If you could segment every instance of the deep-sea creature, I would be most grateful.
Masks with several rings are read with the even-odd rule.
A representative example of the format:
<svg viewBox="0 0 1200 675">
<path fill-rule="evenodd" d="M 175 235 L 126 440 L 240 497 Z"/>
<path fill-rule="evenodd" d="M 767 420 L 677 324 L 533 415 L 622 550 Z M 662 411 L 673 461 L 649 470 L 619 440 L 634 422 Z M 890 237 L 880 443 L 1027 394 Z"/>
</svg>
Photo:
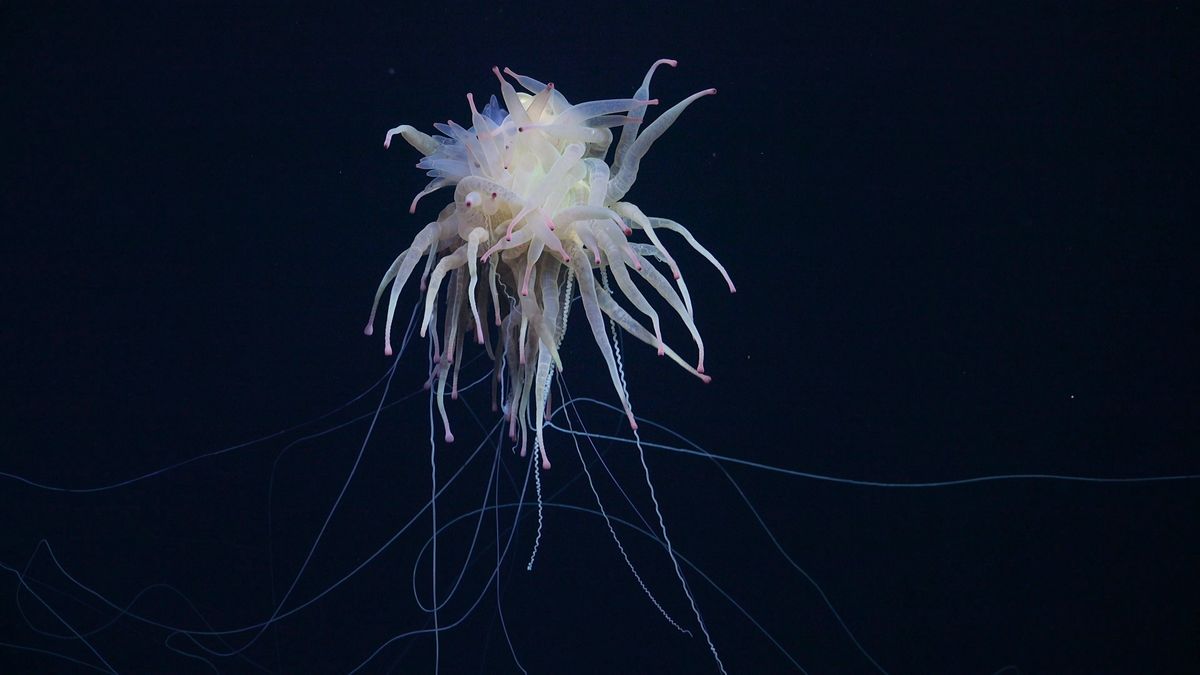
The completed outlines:
<svg viewBox="0 0 1200 675">
<path fill-rule="evenodd" d="M 385 353 L 392 354 L 391 328 L 399 294 L 420 260 L 426 258 L 419 285 L 426 295 L 420 335 L 432 334 L 434 362 L 431 378 L 447 441 L 453 441 L 444 402 L 447 379 L 451 381 L 451 398 L 457 398 L 459 365 L 468 333 L 498 362 L 493 380 L 493 410 L 499 405 L 508 421 L 510 438 L 519 439 L 524 456 L 531 424 L 544 469 L 551 465 L 541 436 L 553 370 L 564 368 L 557 350 L 565 332 L 576 283 L 585 314 L 631 426 L 637 429 L 620 370 L 604 326 L 604 316 L 704 381 L 704 345 L 694 321 L 692 300 L 678 266 L 659 235 L 674 232 L 710 261 L 736 290 L 723 266 L 682 225 L 665 218 L 648 217 L 635 204 L 623 200 L 637 178 L 640 162 L 652 145 L 693 101 L 717 91 L 709 88 L 686 97 L 641 129 L 647 111 L 660 102 L 648 96 L 654 70 L 677 62 L 663 58 L 652 65 L 633 97 L 571 104 L 556 87 L 505 69 L 505 73 L 530 93 L 518 93 L 496 67 L 503 104 L 494 97 L 479 111 L 471 94 L 466 95 L 471 111 L 470 128 L 451 121 L 434 125 L 441 135 L 429 135 L 405 124 L 387 132 L 385 148 L 397 133 L 425 156 L 417 165 L 433 179 L 411 202 L 411 213 L 421 198 L 445 186 L 454 188 L 454 198 L 394 261 L 380 283 L 365 331 L 370 336 L 382 293 L 392 283 L 385 324 Z M 696 343 L 697 359 L 694 367 L 663 341 L 658 313 L 634 281 L 635 275 L 656 292 L 680 318 Z M 610 275 L 633 308 L 651 321 L 649 330 L 615 299 L 607 282 Z M 611 160 L 607 161 L 615 127 L 622 129 Z M 644 235 L 644 242 L 632 239 L 635 230 Z M 438 332 L 438 309 L 442 312 L 442 332 Z M 662 264 L 674 283 L 655 265 Z"/>
</svg>

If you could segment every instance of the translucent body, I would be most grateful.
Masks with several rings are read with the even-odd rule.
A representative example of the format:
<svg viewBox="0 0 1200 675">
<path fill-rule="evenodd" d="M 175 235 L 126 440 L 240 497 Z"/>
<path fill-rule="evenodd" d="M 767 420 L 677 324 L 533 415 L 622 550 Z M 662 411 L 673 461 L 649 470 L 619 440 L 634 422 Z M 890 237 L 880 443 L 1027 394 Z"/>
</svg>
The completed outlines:
<svg viewBox="0 0 1200 675">
<path fill-rule="evenodd" d="M 642 130 L 643 115 L 659 101 L 649 98 L 649 84 L 656 67 L 676 62 L 662 59 L 652 66 L 632 98 L 572 103 L 552 85 L 504 70 L 530 93 L 518 93 L 496 67 L 504 106 L 493 96 L 481 112 L 470 93 L 471 125 L 468 129 L 452 121 L 434 125 L 441 135 L 431 136 L 405 124 L 388 131 L 385 146 L 398 134 L 425 156 L 417 165 L 432 179 L 413 201 L 411 211 L 422 197 L 444 187 L 454 187 L 454 200 L 423 228 L 382 278 L 365 332 L 371 334 L 382 293 L 392 284 L 385 324 L 385 353 L 392 354 L 391 330 L 399 294 L 422 258 L 426 258 L 420 284 L 426 295 L 420 334 L 433 336 L 436 366 L 432 379 L 447 441 L 453 440 L 443 401 L 448 378 L 452 399 L 457 395 L 457 370 L 466 336 L 471 335 L 499 362 L 494 381 L 513 439 L 519 438 L 524 455 L 531 426 L 544 469 L 550 466 L 541 433 L 553 369 L 564 368 L 557 350 L 564 333 L 576 284 L 587 320 L 631 426 L 636 425 L 603 324 L 605 316 L 705 382 L 703 342 L 693 319 L 692 302 L 679 269 L 655 229 L 673 230 L 717 267 L 733 292 L 734 287 L 723 267 L 684 227 L 672 221 L 649 217 L 623 198 L 635 182 L 642 158 L 687 106 L 716 89 L 699 91 L 667 110 Z M 697 347 L 694 367 L 663 341 L 659 314 L 639 288 L 638 278 L 660 296 L 685 324 Z M 636 312 L 650 320 L 650 329 L 614 299 L 606 284 L 609 274 Z M 608 159 L 616 126 L 622 129 L 610 163 Z M 675 284 L 654 266 L 655 261 L 666 266 Z M 633 242 L 634 231 L 644 234 L 645 243 Z"/>
</svg>

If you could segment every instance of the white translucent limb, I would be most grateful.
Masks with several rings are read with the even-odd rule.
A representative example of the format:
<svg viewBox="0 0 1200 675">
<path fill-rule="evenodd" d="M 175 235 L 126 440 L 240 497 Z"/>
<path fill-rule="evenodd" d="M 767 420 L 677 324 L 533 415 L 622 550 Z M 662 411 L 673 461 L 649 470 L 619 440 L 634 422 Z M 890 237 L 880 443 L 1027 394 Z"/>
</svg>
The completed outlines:
<svg viewBox="0 0 1200 675">
<path fill-rule="evenodd" d="M 657 341 L 656 347 L 658 355 L 662 356 L 665 352 L 658 313 L 653 308 L 633 282 L 626 269 L 626 265 L 618 249 L 619 244 L 606 234 L 601 234 L 601 241 L 608 259 L 608 267 L 621 290 L 634 306 L 651 320 Z M 642 266 L 638 260 L 637 269 L 641 271 Z"/>
<path fill-rule="evenodd" d="M 420 131 L 409 125 L 400 125 L 388 131 L 385 137 L 384 148 L 390 148 L 390 142 L 395 135 L 399 134 L 413 147 L 426 156 L 434 154 L 442 145 L 431 136 Z"/>
<path fill-rule="evenodd" d="M 657 268 L 650 264 L 646 264 L 637 269 L 638 272 L 676 312 L 692 336 L 698 351 L 698 359 L 696 368 L 700 373 L 704 372 L 704 362 L 705 348 L 698 329 L 695 324 L 691 308 L 685 305 L 670 284 Z M 686 286 L 681 287 L 686 295 Z M 682 285 L 682 277 L 677 280 Z"/>
<path fill-rule="evenodd" d="M 588 171 L 587 179 L 588 183 L 588 196 L 587 205 L 593 207 L 602 207 L 607 194 L 607 184 L 611 173 L 609 167 L 602 159 L 588 158 L 583 161 Z"/>
<path fill-rule="evenodd" d="M 420 259 L 423 251 L 436 243 L 440 230 L 440 225 L 436 222 L 427 224 L 415 238 L 409 248 L 399 255 L 384 276 L 377 289 L 369 318 L 363 333 L 367 335 L 373 334 L 373 326 L 380 299 L 389 282 L 394 282 L 388 308 L 385 326 L 385 354 L 391 356 L 391 328 L 398 296 L 416 264 Z"/>
<path fill-rule="evenodd" d="M 452 253 L 443 257 L 434 269 L 427 288 L 424 315 L 420 331 L 422 337 L 426 336 L 427 330 L 435 308 L 436 299 L 442 279 L 452 270 L 465 265 L 467 260 L 466 249 L 460 248 Z"/>
<path fill-rule="evenodd" d="M 592 252 L 593 260 L 593 264 L 598 265 L 602 262 L 600 256 L 601 249 L 595 235 L 594 221 L 588 221 L 575 226 L 571 231 L 575 238 L 576 244 L 584 246 L 587 250 Z"/>
<path fill-rule="evenodd" d="M 470 279 L 468 293 L 470 307 L 476 330 L 476 342 L 484 345 L 483 326 L 478 309 L 475 290 L 478 282 L 478 253 L 480 244 L 487 239 L 488 234 L 485 228 L 476 228 L 468 235 L 467 250 L 467 262 Z"/>
<path fill-rule="evenodd" d="M 643 109 L 647 106 L 659 104 L 658 99 L 644 99 L 631 98 L 627 99 L 609 99 L 585 102 L 574 105 L 559 113 L 555 119 L 555 123 L 570 126 L 580 126 L 589 120 L 635 109 Z"/>
<path fill-rule="evenodd" d="M 538 290 L 541 301 L 542 312 L 546 319 L 547 325 L 553 336 L 553 343 L 556 347 L 561 345 L 562 333 L 559 314 L 559 303 L 561 291 L 558 286 L 559 266 L 543 266 L 538 275 Z"/>
<path fill-rule="evenodd" d="M 570 103 L 567 101 L 566 97 L 556 90 L 553 83 L 543 83 L 533 78 L 520 75 L 514 72 L 510 68 L 504 67 L 504 73 L 516 79 L 519 84 L 530 92 L 539 95 L 546 93 L 553 98 L 555 106 L 554 110 L 564 110 L 570 107 Z M 533 103 L 526 109 L 530 111 L 530 117 L 536 121 L 537 117 L 533 115 Z"/>
<path fill-rule="evenodd" d="M 430 328 L 431 337 L 430 338 L 431 343 L 432 359 L 433 363 L 438 364 L 442 359 L 442 355 L 440 343 L 440 335 L 436 321 L 434 321 Z M 436 373 L 436 369 L 434 369 L 432 373 Z"/>
<path fill-rule="evenodd" d="M 525 347 L 529 322 L 529 318 L 523 311 L 520 321 L 520 326 L 518 336 L 518 363 L 523 366 L 527 363 Z"/>
<path fill-rule="evenodd" d="M 669 266 L 675 279 L 681 278 L 680 270 L 673 258 L 659 239 L 652 225 L 640 208 L 630 202 L 616 202 L 612 207 L 617 213 L 632 221 L 646 232 L 648 238 L 659 252 L 660 256 Z M 691 308 L 689 303 L 688 312 Z"/>
<path fill-rule="evenodd" d="M 555 341 L 555 336 L 553 331 L 547 323 L 541 307 L 539 307 L 534 297 L 529 295 L 520 295 L 519 299 L 523 322 L 527 322 L 533 330 L 535 338 L 550 351 L 555 367 L 561 371 L 563 367 Z M 524 347 L 525 337 L 523 332 L 521 337 L 522 345 L 522 359 L 524 356 Z M 523 359 L 520 363 L 526 363 Z"/>
<path fill-rule="evenodd" d="M 478 324 L 482 333 L 483 338 L 482 345 L 484 348 L 488 359 L 494 362 L 497 360 L 497 355 L 493 348 L 491 329 L 488 321 L 480 321 Z M 484 308 L 481 313 L 481 319 L 487 315 L 487 307 L 489 300 L 488 289 L 482 285 L 476 287 L 476 301 Z"/>
<path fill-rule="evenodd" d="M 591 265 L 586 255 L 576 255 L 572 258 L 580 293 L 581 300 L 590 329 L 606 363 L 612 382 L 628 418 L 631 428 L 636 429 L 637 425 L 626 394 L 620 380 L 613 354 L 604 325 Z"/>
<path fill-rule="evenodd" d="M 472 139 L 476 145 L 468 147 L 478 147 L 482 152 L 482 156 L 477 158 L 484 166 L 488 175 L 495 175 L 499 173 L 500 149 L 496 147 L 494 132 L 497 127 L 493 121 L 480 113 L 475 105 L 473 94 L 468 93 L 467 98 L 472 114 L 472 123 L 475 133 Z"/>
<path fill-rule="evenodd" d="M 465 165 L 462 157 L 446 160 L 449 164 L 443 165 L 443 169 L 461 178 L 482 171 L 489 175 L 496 175 L 498 171 L 497 163 L 489 162 L 489 156 L 485 149 L 477 128 L 469 130 L 452 120 L 448 120 L 444 125 L 434 125 L 440 131 L 447 132 L 460 144 L 465 152 Z M 416 165 L 420 168 L 434 165 L 433 161 L 426 159 Z M 473 96 L 468 93 L 468 99 L 473 108 Z M 498 152 L 493 155 L 498 158 Z M 487 142 L 492 143 L 491 138 Z"/>
<path fill-rule="evenodd" d="M 437 190 L 447 186 L 453 183 L 453 179 L 447 178 L 437 178 L 429 183 L 426 187 L 415 196 L 410 204 L 409 213 L 415 213 L 418 202 L 425 196 Z"/>
<path fill-rule="evenodd" d="M 704 96 L 715 94 L 717 89 L 711 88 L 693 94 L 681 101 L 658 117 L 636 138 L 628 149 L 619 170 L 610 182 L 606 203 L 614 203 L 622 199 L 635 182 L 641 161 L 652 145 L 675 121 L 683 111 L 694 101 Z"/>
<path fill-rule="evenodd" d="M 529 285 L 532 273 L 545 248 L 543 240 L 539 237 L 535 237 L 531 242 L 525 253 L 526 261 L 525 269 L 520 288 L 520 296 L 529 296 Z"/>
<path fill-rule="evenodd" d="M 624 228 L 624 223 L 615 211 L 607 207 L 599 205 L 577 205 L 560 210 L 554 214 L 554 221 L 558 229 L 563 229 L 575 222 L 583 220 L 608 220 L 620 227 Z"/>
<path fill-rule="evenodd" d="M 587 123 L 587 127 L 603 130 L 607 130 L 613 127 L 626 124 L 632 121 L 642 122 L 642 118 L 638 117 L 636 118 L 626 114 L 624 115 L 615 114 L 613 115 L 604 115 L 590 119 Z"/>
<path fill-rule="evenodd" d="M 551 379 L 550 359 L 550 352 L 542 345 L 538 351 L 538 358 L 536 372 L 536 380 L 538 387 L 534 403 L 535 429 L 535 451 L 540 453 L 542 470 L 547 470 L 551 468 L 544 442 L 543 429 L 545 422 L 545 414 Z"/>
<path fill-rule="evenodd" d="M 624 156 L 630 146 L 635 139 L 642 120 L 636 119 L 624 125 L 614 154 L 613 167 L 613 173 L 618 171 L 623 161 Z M 677 66 L 677 61 L 670 59 L 659 59 L 648 70 L 639 89 L 635 93 L 633 98 L 645 100 L 649 98 L 649 89 L 652 78 L 656 70 L 660 65 Z M 632 118 L 644 113 L 645 107 L 629 110 Z"/>
<path fill-rule="evenodd" d="M 446 336 L 445 359 L 448 363 L 454 361 L 456 350 L 456 344 L 460 339 L 460 332 L 462 312 L 462 304 L 465 293 L 465 281 L 462 271 L 462 265 L 450 272 L 447 287 L 447 310 L 445 318 L 445 327 L 444 331 Z"/>
<path fill-rule="evenodd" d="M 397 275 L 401 267 L 411 256 L 413 252 L 412 249 L 406 249 L 398 255 L 385 273 L 378 286 L 374 298 L 368 320 L 364 328 L 364 334 L 368 336 L 373 335 L 374 329 L 374 323 L 382 294 L 389 284 Z"/>
<path fill-rule="evenodd" d="M 435 241 L 431 244 L 427 254 L 425 267 L 420 278 L 419 288 L 423 293 L 427 288 L 427 282 L 433 266 L 437 259 L 436 254 L 439 247 L 439 241 Z"/>
<path fill-rule="evenodd" d="M 458 385 L 460 372 L 462 364 L 462 354 L 465 341 L 465 336 L 460 334 L 455 342 L 453 359 L 454 361 L 454 367 L 452 384 L 451 399 L 456 401 L 458 398 L 459 387 Z"/>
<path fill-rule="evenodd" d="M 500 82 L 501 94 L 510 119 L 518 123 L 529 122 L 529 117 L 515 90 L 509 82 L 503 78 L 499 68 L 494 66 L 492 71 Z"/>
<path fill-rule="evenodd" d="M 659 260 L 665 263 L 659 250 L 654 246 L 650 244 L 640 243 L 630 243 L 630 247 L 639 255 L 647 259 L 652 259 Z M 694 309 L 687 286 L 682 275 L 675 280 L 678 289 L 677 293 L 682 300 L 689 315 L 694 315 Z"/>
<path fill-rule="evenodd" d="M 522 369 L 520 384 L 520 391 L 518 403 L 514 408 L 518 417 L 518 427 L 520 434 L 520 456 L 526 456 L 528 444 L 528 408 L 531 398 L 531 392 L 534 381 L 532 370 Z"/>
<path fill-rule="evenodd" d="M 601 310 L 629 334 L 648 345 L 656 346 L 657 338 L 635 319 L 603 288 L 596 289 L 598 305 Z M 682 368 L 706 383 L 711 382 L 711 377 L 693 367 L 668 345 L 664 345 L 665 354 Z"/>
<path fill-rule="evenodd" d="M 574 272 L 568 267 L 566 271 L 566 280 L 563 289 L 563 297 L 561 318 L 557 327 L 558 331 L 557 342 L 560 344 L 565 335 L 574 293 Z"/>
<path fill-rule="evenodd" d="M 731 293 L 737 292 L 735 286 L 723 265 L 713 256 L 709 250 L 699 243 L 687 228 L 674 221 L 663 218 L 652 217 L 648 219 L 654 226 L 677 232 L 699 253 L 709 261 L 720 273 L 726 281 Z"/>
<path fill-rule="evenodd" d="M 525 134 L 533 130 L 538 131 L 561 141 L 570 141 L 592 145 L 602 143 L 605 137 L 602 129 L 585 126 L 559 123 L 557 119 L 552 123 L 526 123 L 518 127 L 518 132 Z"/>
<path fill-rule="evenodd" d="M 436 366 L 437 374 L 437 380 L 436 403 L 444 428 L 444 441 L 451 444 L 455 439 L 449 425 L 448 416 L 445 406 L 445 387 L 448 373 L 450 369 L 450 363 L 441 363 Z"/>
<path fill-rule="evenodd" d="M 500 314 L 500 301 L 498 296 L 497 281 L 497 263 L 487 263 L 487 270 L 490 294 L 492 299 L 494 311 L 494 323 L 499 328 L 502 324 L 502 320 Z"/>
<path fill-rule="evenodd" d="M 495 244 L 484 252 L 481 258 L 484 262 L 488 262 L 492 257 L 496 253 L 517 248 L 526 244 L 533 240 L 536 230 L 534 227 L 526 227 L 515 231 L 511 236 L 500 237 Z"/>
<path fill-rule="evenodd" d="M 543 211 L 539 211 L 545 230 L 541 232 L 540 241 L 544 246 L 549 248 L 560 256 L 564 263 L 569 263 L 570 257 L 563 246 L 561 239 L 554 233 L 556 226 L 553 220 Z"/>
<path fill-rule="evenodd" d="M 626 237 L 626 233 L 611 220 L 603 221 L 592 221 L 595 225 L 592 232 L 597 238 L 603 250 L 607 255 L 614 245 L 624 253 L 634 267 L 641 266 L 641 260 L 634 252 Z M 616 260 L 618 256 L 614 256 L 612 260 Z"/>
</svg>

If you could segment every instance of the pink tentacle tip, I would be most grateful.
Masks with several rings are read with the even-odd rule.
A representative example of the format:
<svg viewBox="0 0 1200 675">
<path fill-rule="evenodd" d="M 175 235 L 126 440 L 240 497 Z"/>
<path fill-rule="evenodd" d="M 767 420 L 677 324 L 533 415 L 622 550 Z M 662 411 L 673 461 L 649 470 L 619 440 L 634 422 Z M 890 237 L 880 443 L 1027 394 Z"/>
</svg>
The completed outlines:
<svg viewBox="0 0 1200 675">
<path fill-rule="evenodd" d="M 393 354 L 392 346 L 388 343 L 385 347 L 384 352 L 385 356 L 392 356 Z"/>
<path fill-rule="evenodd" d="M 714 95 L 718 92 L 716 88 L 710 88 L 701 93 L 705 95 Z"/>
<path fill-rule="evenodd" d="M 455 439 L 454 435 L 447 429 L 444 438 L 446 443 L 453 443 Z"/>
<path fill-rule="evenodd" d="M 365 327 L 363 333 L 367 336 L 373 336 L 373 323 L 368 323 Z"/>
<path fill-rule="evenodd" d="M 551 470 L 551 464 L 547 458 L 543 457 L 541 465 L 542 470 Z"/>
<path fill-rule="evenodd" d="M 707 384 L 711 382 L 712 378 L 709 376 L 702 373 L 700 375 L 700 379 L 701 379 L 703 383 Z"/>
</svg>

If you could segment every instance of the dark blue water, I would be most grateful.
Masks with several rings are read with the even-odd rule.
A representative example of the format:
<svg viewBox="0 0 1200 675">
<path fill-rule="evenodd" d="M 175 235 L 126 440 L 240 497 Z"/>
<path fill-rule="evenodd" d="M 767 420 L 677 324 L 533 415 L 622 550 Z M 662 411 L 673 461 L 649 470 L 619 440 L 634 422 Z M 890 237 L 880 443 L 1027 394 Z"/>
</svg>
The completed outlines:
<svg viewBox="0 0 1200 675">
<path fill-rule="evenodd" d="M 552 82 L 573 101 L 630 96 L 655 58 L 680 61 L 657 74 L 652 92 L 667 104 L 713 86 L 650 151 L 629 200 L 688 226 L 729 268 L 738 292 L 676 239 L 714 380 L 705 386 L 634 340 L 623 351 L 634 410 L 720 455 L 828 477 L 909 484 L 1018 473 L 1107 478 L 1193 474 L 1200 470 L 1196 341 L 1198 282 L 1195 11 L 1178 7 L 938 9 L 845 8 L 839 3 L 795 10 L 601 7 L 569 3 L 523 10 L 455 3 L 350 13 L 228 8 L 8 9 L 0 22 L 3 91 L 3 472 L 56 488 L 105 487 L 318 417 L 360 394 L 387 372 L 381 338 L 361 334 L 377 279 L 449 195 L 435 192 L 410 216 L 407 204 L 425 182 L 411 147 L 381 147 L 387 128 L 469 120 L 465 93 L 495 93 L 494 64 Z M 436 446 L 440 485 L 484 444 L 437 505 L 441 524 L 467 513 L 438 539 L 438 597 L 455 592 L 439 614 L 440 636 L 391 637 L 434 626 L 412 595 L 430 596 L 430 452 L 424 340 L 401 356 L 388 401 L 364 450 L 368 419 L 292 446 L 292 441 L 374 411 L 381 389 L 302 429 L 119 487 L 80 494 L 0 480 L 0 562 L 11 570 L 0 575 L 0 672 L 245 673 L 428 672 L 467 673 L 718 673 L 664 548 L 635 530 L 613 525 L 643 580 L 691 638 L 677 632 L 644 596 L 600 517 L 553 504 L 596 508 L 578 459 L 587 458 L 610 516 L 657 524 L 636 449 L 611 441 L 577 452 L 569 435 L 547 432 L 554 469 L 542 475 L 543 524 L 534 571 L 526 571 L 538 524 L 530 487 L 509 547 L 514 507 L 472 516 L 498 484 L 501 504 L 518 499 L 529 464 L 487 439 L 495 419 L 484 387 L 449 405 L 458 441 Z M 934 488 L 858 486 L 771 472 L 646 447 L 646 459 L 674 548 L 721 588 L 680 564 L 728 673 L 1033 673 L 1194 673 L 1199 659 L 1197 481 L 1120 484 L 1023 479 Z M 562 349 L 570 393 L 617 402 L 580 312 Z M 585 404 L 578 411 L 591 432 L 629 436 L 619 415 Z M 303 574 L 296 576 L 362 449 L 356 472 Z M 686 347 L 688 334 L 668 319 L 667 339 Z M 646 423 L 644 440 L 681 445 Z M 486 374 L 486 356 L 463 370 L 472 379 Z M 402 298 L 402 322 L 419 296 L 410 288 Z M 497 530 L 506 556 L 495 578 Z"/>
</svg>

